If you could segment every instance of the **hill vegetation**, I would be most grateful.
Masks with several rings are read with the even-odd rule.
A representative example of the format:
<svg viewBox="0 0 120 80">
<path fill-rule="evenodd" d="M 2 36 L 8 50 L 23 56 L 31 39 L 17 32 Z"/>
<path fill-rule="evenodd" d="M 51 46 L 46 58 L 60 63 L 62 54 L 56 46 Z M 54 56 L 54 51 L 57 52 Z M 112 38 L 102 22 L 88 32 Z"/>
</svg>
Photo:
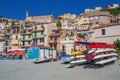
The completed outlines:
<svg viewBox="0 0 120 80">
<path fill-rule="evenodd" d="M 104 9 L 100 11 L 109 11 L 110 13 L 111 14 L 115 16 L 119 14 L 120 14 L 120 6 L 119 8 L 109 9 Z"/>
</svg>

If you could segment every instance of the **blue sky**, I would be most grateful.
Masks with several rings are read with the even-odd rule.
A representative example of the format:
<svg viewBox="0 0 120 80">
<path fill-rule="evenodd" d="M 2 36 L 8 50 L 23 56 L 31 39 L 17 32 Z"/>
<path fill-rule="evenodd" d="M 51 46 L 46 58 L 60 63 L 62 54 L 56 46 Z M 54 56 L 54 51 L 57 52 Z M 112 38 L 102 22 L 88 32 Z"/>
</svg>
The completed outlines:
<svg viewBox="0 0 120 80">
<path fill-rule="evenodd" d="M 29 16 L 47 15 L 52 14 L 56 17 L 65 13 L 76 13 L 74 14 L 78 15 L 83 12 L 87 8 L 91 8 L 91 9 L 97 6 L 101 6 L 101 7 L 105 8 L 107 4 L 113 4 L 115 3 L 120 4 L 120 0 L 0 0 L 0 15 L 6 18 L 19 19 L 23 19 L 21 20 L 25 19 L 26 11 L 27 9 L 29 13 Z"/>
</svg>

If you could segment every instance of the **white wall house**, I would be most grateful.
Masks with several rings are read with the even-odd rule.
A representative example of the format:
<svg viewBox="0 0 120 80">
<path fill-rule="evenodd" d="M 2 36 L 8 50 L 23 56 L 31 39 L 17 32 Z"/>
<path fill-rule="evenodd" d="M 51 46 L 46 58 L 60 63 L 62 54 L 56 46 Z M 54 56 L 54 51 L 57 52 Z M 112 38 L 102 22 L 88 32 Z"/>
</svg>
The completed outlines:
<svg viewBox="0 0 120 80">
<path fill-rule="evenodd" d="M 120 39 L 120 24 L 115 24 L 117 25 L 108 25 L 94 28 L 92 33 L 90 34 L 89 35 L 89 41 L 92 42 L 99 42 L 112 43 L 117 39 Z"/>
<path fill-rule="evenodd" d="M 60 43 L 61 44 L 60 47 L 61 52 L 66 52 L 66 54 L 72 55 L 71 54 L 74 49 L 74 45 L 75 39 L 73 38 L 69 39 L 71 38 L 65 38 L 61 40 Z M 64 47 L 64 51 L 63 49 Z"/>
</svg>

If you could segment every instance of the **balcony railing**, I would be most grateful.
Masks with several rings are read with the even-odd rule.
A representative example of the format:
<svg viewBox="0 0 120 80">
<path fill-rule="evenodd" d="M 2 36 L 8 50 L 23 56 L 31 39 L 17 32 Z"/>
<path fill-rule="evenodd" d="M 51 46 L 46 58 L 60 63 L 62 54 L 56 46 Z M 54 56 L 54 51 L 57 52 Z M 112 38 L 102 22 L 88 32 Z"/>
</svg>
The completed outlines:
<svg viewBox="0 0 120 80">
<path fill-rule="evenodd" d="M 37 34 L 35 37 L 33 34 L 33 38 L 42 38 L 46 35 Z"/>
<path fill-rule="evenodd" d="M 35 29 L 34 27 L 33 32 L 43 31 L 44 29 L 43 28 Z"/>
<path fill-rule="evenodd" d="M 57 44 L 58 42 L 53 40 L 48 43 L 50 44 Z"/>
<path fill-rule="evenodd" d="M 19 40 L 12 40 L 11 44 L 19 44 Z"/>
</svg>

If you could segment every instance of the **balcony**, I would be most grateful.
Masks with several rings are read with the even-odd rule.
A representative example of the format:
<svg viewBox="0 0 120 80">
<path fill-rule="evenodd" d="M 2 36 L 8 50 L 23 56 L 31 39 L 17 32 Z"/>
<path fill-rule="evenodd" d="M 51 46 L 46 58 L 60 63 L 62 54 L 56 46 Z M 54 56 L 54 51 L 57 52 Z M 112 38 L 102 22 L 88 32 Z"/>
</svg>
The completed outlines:
<svg viewBox="0 0 120 80">
<path fill-rule="evenodd" d="M 31 24 L 25 24 L 25 27 L 31 27 Z"/>
<path fill-rule="evenodd" d="M 22 35 L 25 35 L 32 34 L 32 30 L 31 32 L 21 32 Z"/>
<path fill-rule="evenodd" d="M 37 45 L 44 45 L 44 42 L 40 42 L 42 43 L 38 43 Z"/>
<path fill-rule="evenodd" d="M 32 40 L 32 36 L 31 38 L 26 37 L 28 38 L 21 39 L 21 41 L 31 41 Z"/>
<path fill-rule="evenodd" d="M 44 28 L 40 28 L 36 29 L 34 27 L 33 32 L 45 31 L 44 30 Z"/>
<path fill-rule="evenodd" d="M 6 30 L 7 29 L 10 29 L 10 25 L 6 24 L 8 25 L 5 25 Z"/>
<path fill-rule="evenodd" d="M 14 49 L 19 49 L 21 47 L 17 46 L 13 46 L 15 45 L 11 46 L 13 50 Z"/>
<path fill-rule="evenodd" d="M 34 38 L 44 38 L 45 35 L 38 34 L 35 36 L 32 37 Z"/>
<path fill-rule="evenodd" d="M 27 42 L 23 45 L 22 43 L 21 47 L 28 47 L 32 45 L 27 43 Z"/>
<path fill-rule="evenodd" d="M 58 44 L 58 42 L 53 40 L 48 43 L 50 44 Z"/>
<path fill-rule="evenodd" d="M 19 44 L 19 40 L 12 40 L 11 44 Z"/>
</svg>

